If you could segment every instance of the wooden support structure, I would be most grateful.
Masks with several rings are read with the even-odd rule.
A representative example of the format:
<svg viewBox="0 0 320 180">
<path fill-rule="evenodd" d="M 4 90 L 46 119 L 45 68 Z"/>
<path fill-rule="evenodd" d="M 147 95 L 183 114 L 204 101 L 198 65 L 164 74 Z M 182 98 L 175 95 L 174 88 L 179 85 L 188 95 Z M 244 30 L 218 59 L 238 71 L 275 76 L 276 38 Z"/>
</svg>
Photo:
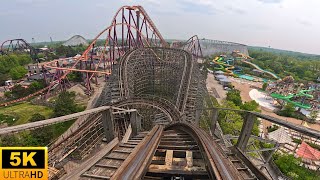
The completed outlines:
<svg viewBox="0 0 320 180">
<path fill-rule="evenodd" d="M 173 158 L 173 150 L 167 150 L 166 152 L 165 161 L 165 165 L 168 166 L 172 166 Z"/>
<path fill-rule="evenodd" d="M 238 141 L 236 145 L 241 151 L 245 152 L 247 144 L 251 135 L 252 129 L 253 129 L 254 121 L 256 117 L 255 115 L 249 112 L 246 115 L 246 117 L 242 127 L 241 133 L 239 137 Z"/>
<path fill-rule="evenodd" d="M 211 118 L 212 116 L 211 129 L 212 133 L 214 133 L 216 128 L 216 125 L 218 121 L 219 110 L 215 108 L 213 108 L 212 110 L 212 114 Z"/>
<path fill-rule="evenodd" d="M 104 132 L 104 136 L 106 140 L 106 142 L 110 142 L 115 137 L 114 128 L 113 116 L 112 111 L 112 106 L 111 108 L 106 110 L 102 112 L 102 121 Z"/>
<path fill-rule="evenodd" d="M 132 136 L 133 136 L 137 135 L 138 131 L 138 119 L 137 115 L 138 117 L 137 111 L 134 111 L 130 113 L 130 122 L 132 130 Z"/>
</svg>

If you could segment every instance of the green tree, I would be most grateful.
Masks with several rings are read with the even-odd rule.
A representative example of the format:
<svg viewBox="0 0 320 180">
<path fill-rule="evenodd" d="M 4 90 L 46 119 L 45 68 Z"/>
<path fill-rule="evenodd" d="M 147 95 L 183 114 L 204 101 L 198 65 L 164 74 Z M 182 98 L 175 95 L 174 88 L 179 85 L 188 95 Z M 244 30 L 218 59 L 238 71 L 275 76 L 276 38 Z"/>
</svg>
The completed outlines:
<svg viewBox="0 0 320 180">
<path fill-rule="evenodd" d="M 82 78 L 82 73 L 77 71 L 76 72 L 72 72 L 67 75 L 69 80 L 71 81 L 78 82 L 82 82 L 83 81 Z"/>
<path fill-rule="evenodd" d="M 277 154 L 273 157 L 275 158 L 275 162 L 276 164 L 283 173 L 293 179 L 298 180 L 314 180 L 319 179 L 320 175 L 315 172 L 305 168 L 305 167 L 299 165 L 302 163 L 301 158 L 295 158 L 294 155 L 289 155 L 287 154 L 283 155 Z"/>
<path fill-rule="evenodd" d="M 245 102 L 245 103 L 241 105 L 241 109 L 249 111 L 257 111 L 258 113 L 259 109 L 258 111 L 259 105 L 256 101 L 252 100 L 253 101 Z"/>
<path fill-rule="evenodd" d="M 32 116 L 29 120 L 29 122 L 34 122 L 42 120 L 46 119 L 44 118 L 46 117 L 38 113 L 34 114 Z"/>
<path fill-rule="evenodd" d="M 266 83 L 263 83 L 262 89 L 265 91 L 268 86 L 268 83 L 264 82 Z"/>
<path fill-rule="evenodd" d="M 20 85 L 19 83 L 18 85 L 16 85 L 12 88 L 11 93 L 14 99 L 15 97 L 15 99 L 18 98 L 24 97 L 28 95 L 28 90 Z"/>
<path fill-rule="evenodd" d="M 295 108 L 295 107 L 292 103 L 288 103 L 284 106 L 283 110 L 282 110 L 278 113 L 283 116 L 290 117 L 294 116 Z"/>
<path fill-rule="evenodd" d="M 33 93 L 39 90 L 44 88 L 45 86 L 44 87 L 44 82 L 39 81 L 35 81 L 33 82 L 32 82 L 28 88 L 29 93 Z"/>
<path fill-rule="evenodd" d="M 6 82 L 9 78 L 9 75 L 1 73 L 0 74 L 0 86 L 4 86 L 5 84 L 5 80 Z"/>
<path fill-rule="evenodd" d="M 240 134 L 243 123 L 243 118 L 239 112 L 226 110 L 224 111 L 220 111 L 218 118 L 218 121 L 221 127 L 224 134 L 240 135 L 238 134 Z M 237 107 L 232 101 L 225 101 L 222 103 L 222 107 L 234 109 L 240 109 L 238 105 Z"/>
<path fill-rule="evenodd" d="M 55 100 L 54 111 L 53 109 L 54 115 L 52 116 L 57 117 L 62 116 L 74 113 L 79 111 L 79 108 L 75 102 L 75 93 L 73 92 L 69 92 L 65 91 L 60 93 L 56 101 Z"/>
<path fill-rule="evenodd" d="M 242 104 L 242 100 L 240 95 L 240 91 L 236 89 L 232 89 L 234 90 L 228 91 L 227 95 L 226 100 L 229 101 L 233 102 L 236 106 L 241 106 Z"/>
<path fill-rule="evenodd" d="M 13 68 L 9 71 L 9 73 L 11 78 L 15 80 L 20 79 L 26 75 L 28 71 L 22 66 L 18 66 Z"/>
</svg>

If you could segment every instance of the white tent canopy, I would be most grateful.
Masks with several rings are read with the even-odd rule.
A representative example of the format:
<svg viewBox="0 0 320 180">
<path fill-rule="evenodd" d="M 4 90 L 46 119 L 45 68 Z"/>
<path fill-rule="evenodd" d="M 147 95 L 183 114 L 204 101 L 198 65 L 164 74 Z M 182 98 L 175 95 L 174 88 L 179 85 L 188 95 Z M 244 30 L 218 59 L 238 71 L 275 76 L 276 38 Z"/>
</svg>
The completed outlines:
<svg viewBox="0 0 320 180">
<path fill-rule="evenodd" d="M 270 137 L 268 138 L 274 140 L 281 144 L 288 143 L 292 142 L 292 139 L 285 130 L 285 128 L 283 127 L 280 128 L 270 133 L 269 133 L 268 137 Z"/>
</svg>

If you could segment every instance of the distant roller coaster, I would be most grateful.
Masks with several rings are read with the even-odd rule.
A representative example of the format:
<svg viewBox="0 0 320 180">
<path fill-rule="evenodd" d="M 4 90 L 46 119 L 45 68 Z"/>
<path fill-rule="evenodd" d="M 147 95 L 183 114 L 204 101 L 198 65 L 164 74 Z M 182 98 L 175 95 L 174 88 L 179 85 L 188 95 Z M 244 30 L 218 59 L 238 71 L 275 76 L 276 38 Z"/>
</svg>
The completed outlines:
<svg viewBox="0 0 320 180">
<path fill-rule="evenodd" d="M 227 53 L 231 53 L 234 51 L 238 51 L 243 54 L 248 55 L 248 50 L 247 45 L 231 42 L 215 40 L 205 39 L 200 39 L 199 42 L 201 46 L 203 56 L 208 56 L 213 54 L 222 52 Z"/>
<path fill-rule="evenodd" d="M 37 55 L 39 51 L 39 50 L 31 46 L 26 40 L 22 39 L 11 39 L 3 42 L 0 47 L 0 54 L 4 55 L 7 54 L 14 52 L 21 52 L 30 54 L 31 57 L 33 61 L 37 62 L 38 60 Z"/>
</svg>

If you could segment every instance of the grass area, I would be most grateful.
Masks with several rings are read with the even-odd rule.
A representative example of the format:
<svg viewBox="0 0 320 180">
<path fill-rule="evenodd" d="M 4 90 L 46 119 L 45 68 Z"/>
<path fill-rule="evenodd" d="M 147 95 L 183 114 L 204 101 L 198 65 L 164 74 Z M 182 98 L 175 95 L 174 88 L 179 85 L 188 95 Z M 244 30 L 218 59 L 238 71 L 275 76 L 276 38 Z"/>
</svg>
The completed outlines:
<svg viewBox="0 0 320 180">
<path fill-rule="evenodd" d="M 53 111 L 51 108 L 44 106 L 34 105 L 30 103 L 26 102 L 18 104 L 12 106 L 4 107 L 0 108 L 0 114 L 10 116 L 15 118 L 15 121 L 5 121 L 1 123 L 3 123 L 7 122 L 10 125 L 15 125 L 22 124 L 26 123 L 30 119 L 33 114 L 38 113 L 39 113 L 47 118 L 48 118 L 52 115 Z"/>
<path fill-rule="evenodd" d="M 14 122 L 15 117 L 7 115 L 1 114 L 0 115 L 0 124 L 5 123 L 10 124 L 8 125 L 12 125 Z"/>
</svg>

